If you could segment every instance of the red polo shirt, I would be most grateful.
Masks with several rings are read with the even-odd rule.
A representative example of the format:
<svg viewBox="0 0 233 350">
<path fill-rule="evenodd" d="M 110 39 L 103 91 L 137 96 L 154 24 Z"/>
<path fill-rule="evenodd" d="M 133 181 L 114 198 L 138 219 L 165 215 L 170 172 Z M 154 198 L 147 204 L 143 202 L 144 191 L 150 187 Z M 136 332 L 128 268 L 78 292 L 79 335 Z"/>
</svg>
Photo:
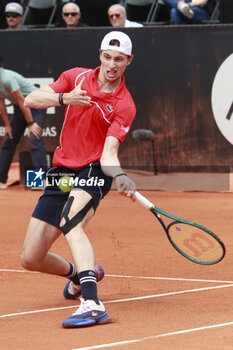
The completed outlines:
<svg viewBox="0 0 233 350">
<path fill-rule="evenodd" d="M 85 76 L 85 80 L 81 88 L 87 91 L 87 95 L 91 98 L 91 106 L 84 107 L 68 105 L 66 108 L 64 121 L 60 136 L 60 145 L 56 148 L 53 159 L 53 166 L 64 166 L 73 169 L 78 169 L 92 162 L 100 159 L 105 141 L 106 136 L 114 136 L 122 143 L 129 130 L 135 116 L 136 110 L 134 102 L 130 94 L 125 85 L 125 81 L 124 76 L 119 87 L 114 91 L 109 93 L 101 92 L 97 83 L 97 78 L 100 67 L 95 68 L 97 69 L 76 68 L 63 72 L 57 81 L 49 85 L 56 93 L 65 92 L 69 92 L 75 88 Z"/>
</svg>

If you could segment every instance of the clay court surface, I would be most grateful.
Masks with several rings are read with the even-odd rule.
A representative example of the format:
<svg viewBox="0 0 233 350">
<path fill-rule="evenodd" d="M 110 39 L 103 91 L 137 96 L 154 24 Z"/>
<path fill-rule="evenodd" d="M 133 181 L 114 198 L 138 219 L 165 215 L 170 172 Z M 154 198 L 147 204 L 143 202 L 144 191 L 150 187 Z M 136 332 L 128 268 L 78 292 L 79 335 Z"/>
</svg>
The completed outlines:
<svg viewBox="0 0 233 350">
<path fill-rule="evenodd" d="M 113 190 L 102 202 L 95 217 L 88 225 L 88 234 L 92 241 L 95 249 L 97 262 L 105 268 L 105 277 L 99 284 L 99 296 L 103 301 L 112 319 L 110 324 L 79 329 L 63 329 L 61 322 L 75 311 L 79 301 L 68 301 L 63 298 L 62 291 L 66 282 L 64 278 L 25 271 L 20 265 L 19 259 L 24 236 L 31 213 L 42 191 L 25 190 L 22 184 L 0 191 L 1 232 L 0 277 L 1 282 L 0 295 L 0 350 L 50 350 L 95 349 L 164 350 L 194 350 L 198 349 L 219 350 L 232 349 L 233 345 L 233 246 L 233 196 L 232 192 L 164 191 L 141 191 L 144 195 L 162 209 L 180 217 L 197 222 L 207 227 L 220 236 L 226 245 L 227 253 L 223 261 L 213 266 L 202 266 L 191 262 L 181 256 L 170 244 L 155 217 L 138 203 L 133 203 Z M 53 251 L 67 258 L 72 259 L 62 235 L 53 247 Z"/>
</svg>

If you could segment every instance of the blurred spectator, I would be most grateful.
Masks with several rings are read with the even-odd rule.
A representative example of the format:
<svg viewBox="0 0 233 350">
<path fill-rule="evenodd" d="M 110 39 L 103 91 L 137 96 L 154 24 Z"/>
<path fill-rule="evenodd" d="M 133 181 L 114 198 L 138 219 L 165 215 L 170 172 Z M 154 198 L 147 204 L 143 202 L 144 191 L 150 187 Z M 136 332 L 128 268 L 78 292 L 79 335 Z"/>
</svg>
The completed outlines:
<svg viewBox="0 0 233 350">
<path fill-rule="evenodd" d="M 70 3 L 65 4 L 62 9 L 62 18 L 65 23 L 65 26 L 68 28 L 84 27 L 88 26 L 86 24 L 82 22 L 81 18 L 81 14 L 80 9 L 78 5 L 72 2 L 68 2 Z"/>
<path fill-rule="evenodd" d="M 193 1 L 187 0 L 163 0 L 163 3 L 170 8 L 170 14 L 172 22 L 177 25 L 182 24 L 196 24 L 200 23 L 205 20 L 208 20 L 213 10 L 214 6 L 214 0 L 191 0 Z"/>
<path fill-rule="evenodd" d="M 113 27 L 142 27 L 144 26 L 140 23 L 128 20 L 125 7 L 119 4 L 115 4 L 111 6 L 110 6 L 108 10 L 108 16 L 110 23 Z"/>
<path fill-rule="evenodd" d="M 8 172 L 18 143 L 26 128 L 28 127 L 28 135 L 31 146 L 31 158 L 34 169 L 46 168 L 47 166 L 46 151 L 44 141 L 42 138 L 42 129 L 44 125 L 46 114 L 46 109 L 31 109 L 24 106 L 24 98 L 31 92 L 37 88 L 23 76 L 12 70 L 4 69 L 1 57 L 0 58 L 0 112 L 5 124 L 5 135 L 0 153 L 0 189 L 7 189 L 7 184 Z M 10 120 L 8 116 L 5 104 L 5 99 L 9 100 L 13 107 L 13 114 Z"/>
<path fill-rule="evenodd" d="M 7 28 L 11 30 L 18 30 L 22 29 L 23 10 L 23 7 L 18 3 L 14 2 L 10 2 L 5 6 L 5 10 L 4 11 L 7 24 Z"/>
</svg>

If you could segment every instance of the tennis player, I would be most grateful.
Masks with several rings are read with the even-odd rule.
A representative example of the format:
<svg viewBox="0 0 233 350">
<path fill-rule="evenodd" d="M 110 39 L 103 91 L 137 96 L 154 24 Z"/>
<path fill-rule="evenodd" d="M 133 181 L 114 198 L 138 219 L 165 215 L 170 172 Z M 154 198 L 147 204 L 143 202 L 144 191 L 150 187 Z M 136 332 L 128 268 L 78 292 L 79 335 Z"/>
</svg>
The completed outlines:
<svg viewBox="0 0 233 350">
<path fill-rule="evenodd" d="M 76 312 L 62 323 L 64 327 L 78 327 L 104 323 L 109 321 L 110 317 L 97 294 L 97 280 L 101 278 L 103 274 L 98 278 L 99 269 L 95 267 L 95 257 L 92 245 L 84 230 L 86 224 L 94 214 L 101 199 L 109 192 L 114 178 L 118 191 L 134 200 L 135 184 L 122 170 L 118 156 L 118 150 L 129 130 L 135 116 L 136 110 L 133 100 L 125 85 L 124 72 L 133 59 L 132 50 L 132 43 L 128 35 L 119 31 L 111 31 L 102 40 L 99 54 L 101 65 L 95 69 L 76 68 L 63 72 L 57 81 L 28 95 L 25 101 L 26 106 L 32 108 L 46 108 L 54 106 L 66 105 L 65 115 L 62 130 L 60 136 L 60 144 L 55 151 L 53 159 L 53 168 L 48 171 L 47 178 L 49 182 L 32 215 L 26 235 L 21 258 L 22 266 L 27 269 L 66 277 L 70 279 L 63 292 L 65 298 L 74 299 L 82 294 L 81 302 Z M 59 256 L 49 251 L 50 247 L 62 232 L 65 237 L 71 252 L 74 264 L 70 263 Z M 71 192 L 62 191 L 55 180 L 65 176 L 69 176 L 74 180 Z"/>
</svg>

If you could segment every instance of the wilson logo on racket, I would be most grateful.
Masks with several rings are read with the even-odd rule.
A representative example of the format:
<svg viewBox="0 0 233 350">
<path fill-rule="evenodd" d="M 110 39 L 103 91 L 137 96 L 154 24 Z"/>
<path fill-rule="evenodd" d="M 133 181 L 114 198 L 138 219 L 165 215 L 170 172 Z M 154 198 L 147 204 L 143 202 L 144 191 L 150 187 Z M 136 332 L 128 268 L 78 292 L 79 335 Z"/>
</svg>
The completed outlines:
<svg viewBox="0 0 233 350">
<path fill-rule="evenodd" d="M 200 233 L 193 233 L 190 238 L 187 238 L 183 240 L 183 245 L 191 251 L 192 251 L 195 257 L 199 257 L 201 254 L 206 252 L 210 249 L 214 248 L 215 246 L 214 242 L 210 239 L 204 235 L 203 235 Z"/>
</svg>

